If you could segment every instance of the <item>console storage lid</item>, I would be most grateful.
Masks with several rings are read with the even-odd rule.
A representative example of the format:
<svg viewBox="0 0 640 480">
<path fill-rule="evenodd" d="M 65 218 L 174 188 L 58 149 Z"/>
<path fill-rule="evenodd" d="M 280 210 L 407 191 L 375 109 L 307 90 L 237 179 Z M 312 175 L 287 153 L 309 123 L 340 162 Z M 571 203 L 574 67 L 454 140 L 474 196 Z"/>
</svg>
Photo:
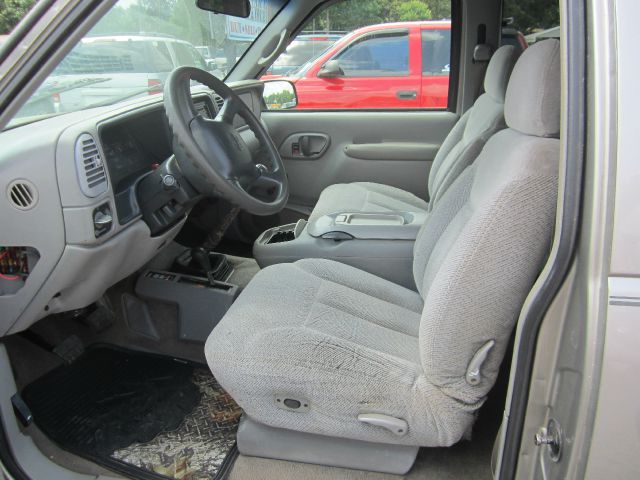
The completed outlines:
<svg viewBox="0 0 640 480">
<path fill-rule="evenodd" d="M 415 240 L 420 228 L 424 223 L 427 214 L 423 212 L 382 212 L 378 213 L 352 212 L 338 212 L 322 216 L 308 225 L 307 230 L 310 235 L 317 238 L 348 239 L 411 240 Z"/>
</svg>

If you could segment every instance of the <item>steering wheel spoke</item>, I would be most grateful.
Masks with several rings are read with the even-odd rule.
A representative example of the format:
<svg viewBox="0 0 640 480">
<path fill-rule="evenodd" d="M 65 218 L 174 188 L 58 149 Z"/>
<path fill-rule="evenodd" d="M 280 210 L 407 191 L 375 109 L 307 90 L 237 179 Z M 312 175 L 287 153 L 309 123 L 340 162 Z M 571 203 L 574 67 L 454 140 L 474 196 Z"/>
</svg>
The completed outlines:
<svg viewBox="0 0 640 480">
<path fill-rule="evenodd" d="M 237 100 L 233 97 L 229 97 L 224 100 L 223 105 L 217 114 L 215 118 L 216 121 L 220 121 L 228 124 L 233 126 L 233 121 L 235 117 L 239 110 L 238 109 Z"/>
</svg>

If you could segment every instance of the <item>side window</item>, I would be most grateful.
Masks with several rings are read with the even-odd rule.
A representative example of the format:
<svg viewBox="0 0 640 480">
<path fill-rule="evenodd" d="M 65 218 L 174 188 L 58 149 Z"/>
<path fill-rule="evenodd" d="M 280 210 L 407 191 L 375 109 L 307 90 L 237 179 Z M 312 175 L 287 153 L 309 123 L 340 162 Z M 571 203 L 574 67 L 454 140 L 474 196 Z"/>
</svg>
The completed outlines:
<svg viewBox="0 0 640 480">
<path fill-rule="evenodd" d="M 294 84 L 297 103 L 286 110 L 366 110 L 447 109 L 449 95 L 449 77 L 451 66 L 451 0 L 343 0 L 332 2 L 315 12 L 306 22 L 284 52 L 266 69 L 263 80 L 286 80 Z M 270 109 L 282 109 L 279 103 L 265 101 Z"/>
<path fill-rule="evenodd" d="M 408 31 L 388 34 L 384 33 L 371 35 L 350 45 L 347 49 L 335 57 L 343 71 L 346 77 L 367 77 L 400 76 L 409 74 L 409 44 Z"/>
<path fill-rule="evenodd" d="M 447 29 L 431 29 L 429 30 L 422 30 L 422 73 L 426 76 L 435 76 L 448 75 L 450 71 L 451 30 Z"/>
</svg>

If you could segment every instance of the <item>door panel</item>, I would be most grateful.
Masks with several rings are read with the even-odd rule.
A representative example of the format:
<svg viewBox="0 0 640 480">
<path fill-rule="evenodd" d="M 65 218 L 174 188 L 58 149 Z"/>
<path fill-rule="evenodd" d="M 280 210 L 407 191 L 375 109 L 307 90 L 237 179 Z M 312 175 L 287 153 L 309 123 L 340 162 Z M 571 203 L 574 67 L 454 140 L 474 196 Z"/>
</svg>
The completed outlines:
<svg viewBox="0 0 640 480">
<path fill-rule="evenodd" d="M 310 212 L 323 189 L 332 184 L 365 181 L 387 184 L 409 191 L 422 198 L 427 198 L 427 180 L 432 161 L 440 145 L 457 120 L 457 115 L 449 112 L 435 111 L 355 112 L 316 112 L 290 111 L 286 112 L 263 112 L 262 118 L 267 125 L 275 144 L 279 148 L 297 134 L 325 136 L 329 139 L 327 148 L 316 159 L 307 159 L 303 156 L 284 158 L 290 186 L 290 199 L 288 207 L 296 211 Z M 390 154 L 393 149 L 397 150 L 397 155 Z M 353 154 L 354 150 L 362 154 Z"/>
</svg>

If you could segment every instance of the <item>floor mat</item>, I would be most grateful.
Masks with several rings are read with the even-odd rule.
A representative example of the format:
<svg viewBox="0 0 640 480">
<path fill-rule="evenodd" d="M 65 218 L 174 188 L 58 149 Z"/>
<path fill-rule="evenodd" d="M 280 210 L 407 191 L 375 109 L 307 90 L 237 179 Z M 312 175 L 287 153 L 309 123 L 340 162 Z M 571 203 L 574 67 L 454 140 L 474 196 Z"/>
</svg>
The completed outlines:
<svg viewBox="0 0 640 480">
<path fill-rule="evenodd" d="M 23 390 L 22 396 L 32 411 L 35 423 L 49 437 L 63 448 L 127 475 L 145 478 L 211 479 L 221 477 L 235 457 L 235 438 L 241 409 L 217 383 L 207 368 L 197 364 L 164 356 L 126 350 L 110 346 L 92 346 L 74 364 L 58 367 L 32 383 Z"/>
</svg>

